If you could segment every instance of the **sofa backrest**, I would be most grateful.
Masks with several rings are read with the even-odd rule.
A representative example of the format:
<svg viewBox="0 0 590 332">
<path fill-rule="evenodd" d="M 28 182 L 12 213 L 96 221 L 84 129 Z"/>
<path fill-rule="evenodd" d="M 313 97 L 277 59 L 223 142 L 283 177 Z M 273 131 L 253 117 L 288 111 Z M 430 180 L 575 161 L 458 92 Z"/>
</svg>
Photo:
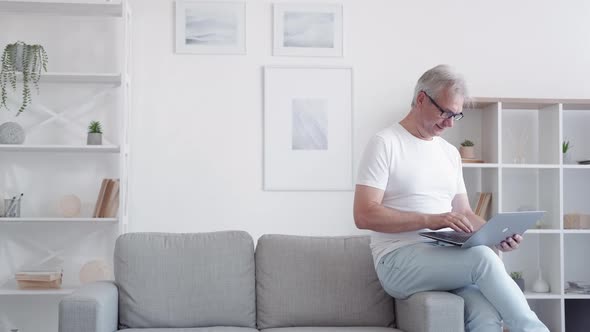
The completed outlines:
<svg viewBox="0 0 590 332">
<path fill-rule="evenodd" d="M 121 235 L 116 242 L 114 260 L 115 281 L 119 289 L 119 323 L 121 328 L 181 328 L 215 326 L 255 327 L 255 284 L 254 245 L 251 237 L 248 233 L 240 231 L 188 234 L 148 233 L 132 233 Z"/>
<path fill-rule="evenodd" d="M 394 318 L 393 299 L 385 293 L 376 275 L 369 245 L 369 237 L 364 236 L 344 237 L 311 237 L 280 235 L 264 235 L 258 241 L 255 255 L 256 263 L 256 283 L 257 325 L 259 329 L 299 326 L 375 326 L 388 327 L 393 326 Z"/>
</svg>

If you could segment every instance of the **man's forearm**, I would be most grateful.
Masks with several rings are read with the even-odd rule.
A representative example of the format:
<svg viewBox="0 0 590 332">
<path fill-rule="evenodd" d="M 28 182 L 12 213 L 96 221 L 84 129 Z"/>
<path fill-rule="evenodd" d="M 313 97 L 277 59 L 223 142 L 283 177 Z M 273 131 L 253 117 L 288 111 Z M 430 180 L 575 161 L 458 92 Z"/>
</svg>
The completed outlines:
<svg viewBox="0 0 590 332">
<path fill-rule="evenodd" d="M 354 219 L 361 219 L 357 221 L 357 225 L 364 229 L 368 229 L 379 232 L 390 233 L 395 233 L 419 230 L 428 227 L 428 215 L 414 212 L 406 212 L 391 208 L 389 208 L 379 204 L 375 204 Z"/>
</svg>

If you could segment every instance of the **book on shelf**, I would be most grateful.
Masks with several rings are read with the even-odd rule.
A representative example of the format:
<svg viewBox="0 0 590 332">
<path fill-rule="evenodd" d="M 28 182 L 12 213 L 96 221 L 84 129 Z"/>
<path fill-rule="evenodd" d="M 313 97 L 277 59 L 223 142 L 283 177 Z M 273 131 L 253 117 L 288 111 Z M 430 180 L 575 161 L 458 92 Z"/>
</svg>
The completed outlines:
<svg viewBox="0 0 590 332">
<path fill-rule="evenodd" d="M 119 205 L 119 179 L 103 179 L 99 192 L 93 215 L 94 218 L 109 218 L 116 217 L 118 211 Z"/>
<path fill-rule="evenodd" d="M 478 196 L 478 199 L 474 213 L 485 220 L 487 220 L 487 216 L 490 210 L 492 195 L 492 193 L 488 192 L 480 192 Z"/>
<path fill-rule="evenodd" d="M 109 184 L 109 179 L 103 179 L 101 185 L 98 196 L 93 215 L 94 218 L 98 217 L 99 212 L 102 206 L 106 189 L 108 182 Z"/>
<path fill-rule="evenodd" d="M 15 280 L 34 281 L 53 281 L 61 278 L 62 272 L 60 271 L 20 271 L 15 274 Z"/>
<path fill-rule="evenodd" d="M 45 289 L 57 289 L 61 288 L 62 283 L 62 279 L 60 277 L 59 279 L 51 281 L 35 281 L 21 280 L 17 280 L 18 285 L 20 289 L 36 289 L 40 290 Z"/>
<path fill-rule="evenodd" d="M 60 288 L 62 283 L 63 272 L 61 268 L 56 268 L 54 269 L 24 270 L 18 271 L 15 275 L 15 279 L 20 289 L 51 289 Z"/>
</svg>

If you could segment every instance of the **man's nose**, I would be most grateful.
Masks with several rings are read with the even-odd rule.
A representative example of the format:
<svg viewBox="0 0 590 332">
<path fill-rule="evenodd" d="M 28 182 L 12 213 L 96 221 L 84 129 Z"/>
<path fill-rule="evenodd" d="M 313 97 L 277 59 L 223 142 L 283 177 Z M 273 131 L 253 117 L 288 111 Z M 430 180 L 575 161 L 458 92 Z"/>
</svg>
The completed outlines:
<svg viewBox="0 0 590 332">
<path fill-rule="evenodd" d="M 454 125 L 454 118 L 452 117 L 449 118 L 444 120 L 443 125 L 444 123 L 445 127 L 447 127 L 452 128 Z"/>
</svg>

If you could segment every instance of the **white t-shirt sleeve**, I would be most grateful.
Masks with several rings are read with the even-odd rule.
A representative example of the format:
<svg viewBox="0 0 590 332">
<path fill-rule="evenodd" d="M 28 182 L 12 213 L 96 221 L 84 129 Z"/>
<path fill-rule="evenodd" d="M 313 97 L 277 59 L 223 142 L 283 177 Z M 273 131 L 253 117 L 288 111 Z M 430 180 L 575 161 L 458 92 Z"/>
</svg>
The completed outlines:
<svg viewBox="0 0 590 332">
<path fill-rule="evenodd" d="M 390 172 L 391 153 L 382 137 L 375 135 L 369 142 L 366 147 L 360 163 L 356 183 L 360 185 L 364 185 L 383 190 L 385 190 L 387 185 Z"/>
</svg>

